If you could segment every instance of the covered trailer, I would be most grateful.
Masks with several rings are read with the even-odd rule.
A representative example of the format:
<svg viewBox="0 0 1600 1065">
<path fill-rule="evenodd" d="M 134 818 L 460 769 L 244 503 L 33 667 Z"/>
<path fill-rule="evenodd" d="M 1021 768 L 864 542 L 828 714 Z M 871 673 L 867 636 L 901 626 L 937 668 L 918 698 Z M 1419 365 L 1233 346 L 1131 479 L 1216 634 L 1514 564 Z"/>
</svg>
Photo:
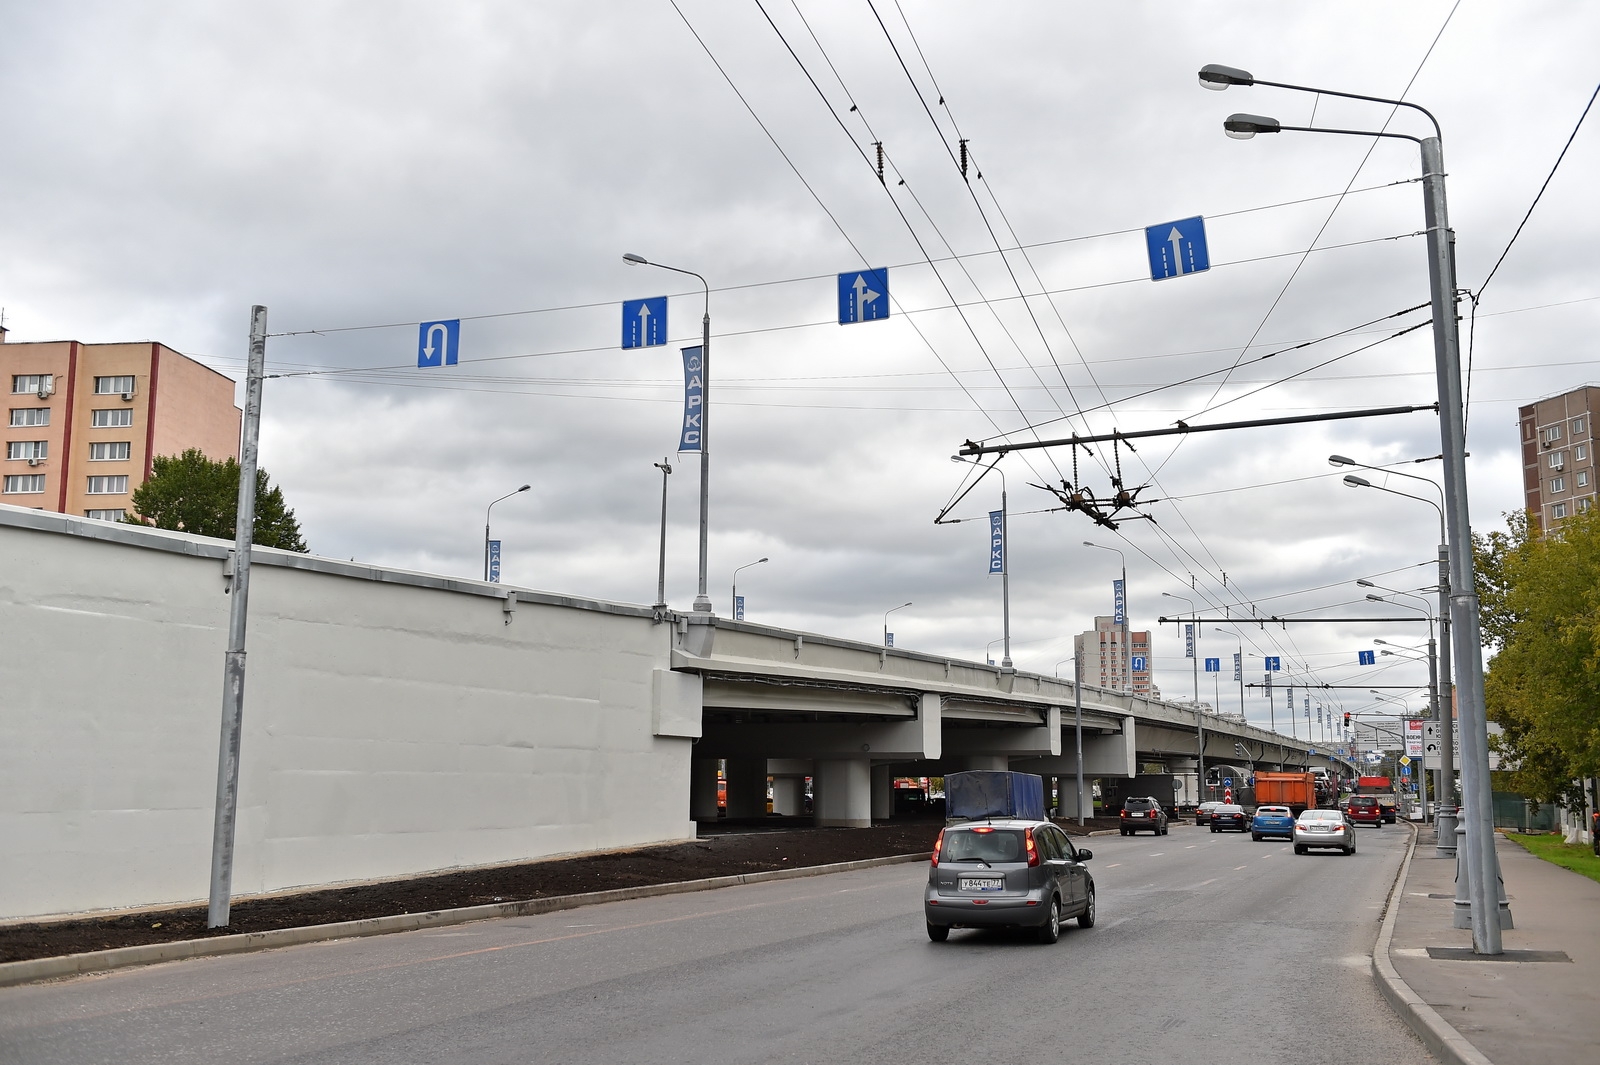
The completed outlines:
<svg viewBox="0 0 1600 1065">
<path fill-rule="evenodd" d="M 945 775 L 945 782 L 947 818 L 951 820 L 968 820 L 982 818 L 1013 818 L 1033 820 L 1045 820 L 1043 781 L 1039 775 L 1004 771 L 969 771 Z"/>
</svg>

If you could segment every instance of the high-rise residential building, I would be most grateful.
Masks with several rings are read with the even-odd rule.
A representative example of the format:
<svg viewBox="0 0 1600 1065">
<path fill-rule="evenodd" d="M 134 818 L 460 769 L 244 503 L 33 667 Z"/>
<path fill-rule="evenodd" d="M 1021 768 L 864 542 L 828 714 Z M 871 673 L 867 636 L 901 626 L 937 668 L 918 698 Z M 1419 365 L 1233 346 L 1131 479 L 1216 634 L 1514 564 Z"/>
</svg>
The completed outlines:
<svg viewBox="0 0 1600 1065">
<path fill-rule="evenodd" d="M 1151 682 L 1150 631 L 1126 631 L 1110 615 L 1095 618 L 1095 629 L 1075 636 L 1075 653 L 1081 662 L 1085 682 L 1116 691 L 1126 691 L 1158 699 L 1160 694 Z"/>
<path fill-rule="evenodd" d="M 0 328 L 0 384 L 8 401 L 4 431 L 3 487 L 0 503 L 116 521 L 130 510 L 131 493 L 151 475 L 153 458 L 197 448 L 214 460 L 238 457 L 241 412 L 234 404 L 234 381 L 162 344 L 151 342 L 89 344 L 72 341 L 7 343 Z"/>
<path fill-rule="evenodd" d="M 1550 530 L 1571 514 L 1587 512 L 1594 504 L 1596 493 L 1593 418 L 1600 409 L 1600 386 L 1589 385 L 1518 408 L 1524 472 L 1525 508 L 1532 513 L 1538 529 Z"/>
</svg>

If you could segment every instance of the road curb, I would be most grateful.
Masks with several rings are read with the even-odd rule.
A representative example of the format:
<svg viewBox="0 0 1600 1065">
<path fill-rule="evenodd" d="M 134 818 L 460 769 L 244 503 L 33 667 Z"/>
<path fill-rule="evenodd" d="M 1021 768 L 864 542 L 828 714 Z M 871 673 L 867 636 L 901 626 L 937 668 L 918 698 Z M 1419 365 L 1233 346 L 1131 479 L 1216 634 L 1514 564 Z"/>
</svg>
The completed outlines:
<svg viewBox="0 0 1600 1065">
<path fill-rule="evenodd" d="M 12 962 L 0 963 L 0 988 L 56 978 L 192 958 L 252 952 L 300 944 L 377 935 L 479 921 L 541 914 L 604 903 L 821 875 L 927 860 L 931 852 L 924 852 L 813 866 L 806 866 L 659 884 L 358 920 L 136 946 Z"/>
<path fill-rule="evenodd" d="M 1389 953 L 1397 912 L 1403 895 L 1406 878 L 1419 836 L 1416 827 L 1408 823 L 1411 833 L 1407 851 L 1386 904 L 1384 916 L 1372 957 L 1372 966 L 1375 979 L 1383 996 L 1433 1054 L 1442 1061 L 1456 1065 L 1493 1065 L 1492 1061 L 1474 1046 L 1419 996 L 1402 978 L 1392 963 Z"/>
</svg>

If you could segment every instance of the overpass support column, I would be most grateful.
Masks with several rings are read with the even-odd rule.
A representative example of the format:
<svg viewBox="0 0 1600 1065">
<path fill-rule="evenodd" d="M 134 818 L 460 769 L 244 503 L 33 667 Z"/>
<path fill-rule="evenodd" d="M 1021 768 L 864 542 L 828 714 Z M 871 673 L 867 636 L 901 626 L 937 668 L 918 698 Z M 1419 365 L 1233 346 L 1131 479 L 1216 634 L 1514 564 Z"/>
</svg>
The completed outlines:
<svg viewBox="0 0 1600 1065">
<path fill-rule="evenodd" d="M 716 759 L 693 758 L 691 762 L 691 774 L 690 817 L 696 821 L 716 821 L 718 817 L 717 792 L 717 771 L 718 765 Z"/>
<path fill-rule="evenodd" d="M 982 754 L 978 755 L 969 755 L 964 758 L 964 768 L 968 771 L 998 771 L 1003 772 L 1009 770 L 1009 756 L 1004 754 Z"/>
<path fill-rule="evenodd" d="M 728 818 L 755 819 L 765 818 L 766 812 L 767 760 L 762 757 L 727 758 L 725 765 L 727 782 L 727 805 L 726 810 Z"/>
<path fill-rule="evenodd" d="M 869 761 L 864 758 L 849 759 L 818 759 L 814 783 L 813 806 L 815 822 L 818 827 L 870 827 L 872 810 L 871 795 L 871 770 Z"/>
<path fill-rule="evenodd" d="M 804 796 L 804 777 L 792 776 L 774 776 L 772 783 L 773 793 L 773 813 L 785 816 L 799 816 L 803 814 Z"/>
<path fill-rule="evenodd" d="M 886 765 L 871 766 L 871 816 L 874 821 L 887 821 L 892 817 L 893 785 L 892 767 Z"/>
</svg>

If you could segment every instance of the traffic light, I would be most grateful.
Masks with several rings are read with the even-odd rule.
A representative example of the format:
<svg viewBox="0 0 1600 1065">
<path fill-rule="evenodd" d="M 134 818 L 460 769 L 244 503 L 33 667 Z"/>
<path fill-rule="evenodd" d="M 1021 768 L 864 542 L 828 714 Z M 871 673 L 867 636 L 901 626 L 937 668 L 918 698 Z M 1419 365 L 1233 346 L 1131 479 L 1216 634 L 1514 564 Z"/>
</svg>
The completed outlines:
<svg viewBox="0 0 1600 1065">
<path fill-rule="evenodd" d="M 1348 730 L 1351 724 L 1351 712 L 1344 712 L 1343 719 L 1344 728 Z"/>
</svg>

